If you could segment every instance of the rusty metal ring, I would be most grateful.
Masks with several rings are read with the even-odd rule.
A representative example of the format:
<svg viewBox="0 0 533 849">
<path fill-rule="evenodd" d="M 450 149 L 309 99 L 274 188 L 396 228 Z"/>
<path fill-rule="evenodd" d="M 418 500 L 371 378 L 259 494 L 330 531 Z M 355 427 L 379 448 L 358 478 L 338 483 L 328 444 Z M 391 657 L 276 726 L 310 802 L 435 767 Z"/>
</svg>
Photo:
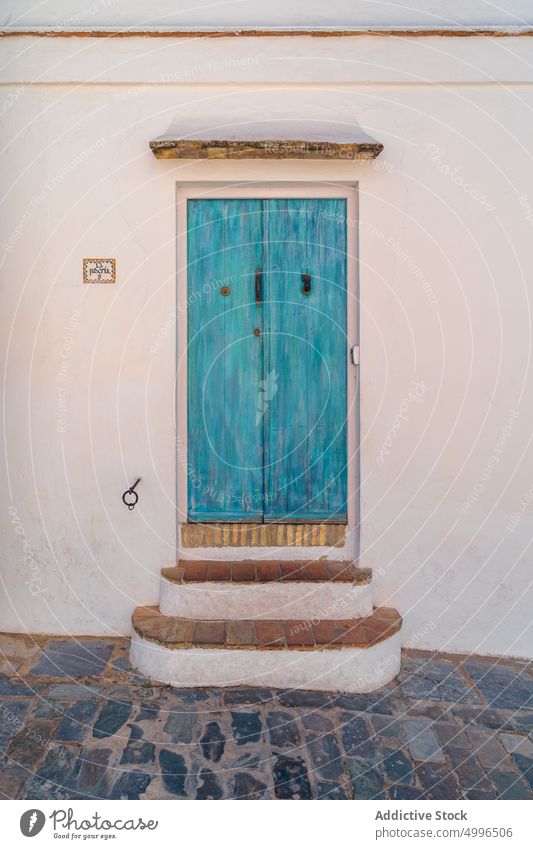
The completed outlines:
<svg viewBox="0 0 533 849">
<path fill-rule="evenodd" d="M 139 496 L 137 492 L 132 489 L 128 489 L 123 493 L 122 497 L 123 503 L 127 506 L 129 510 L 133 509 L 139 500 Z M 127 495 L 133 497 L 133 501 L 126 500 Z"/>
<path fill-rule="evenodd" d="M 220 294 L 223 296 L 225 296 L 229 295 L 230 291 L 230 287 L 226 286 L 222 286 L 220 290 Z"/>
</svg>

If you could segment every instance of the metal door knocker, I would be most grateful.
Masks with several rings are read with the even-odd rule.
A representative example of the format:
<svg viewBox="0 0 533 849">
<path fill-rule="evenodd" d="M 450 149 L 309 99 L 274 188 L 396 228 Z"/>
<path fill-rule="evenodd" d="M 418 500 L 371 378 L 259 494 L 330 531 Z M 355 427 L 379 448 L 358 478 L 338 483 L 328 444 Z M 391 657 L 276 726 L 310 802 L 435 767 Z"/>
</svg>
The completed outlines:
<svg viewBox="0 0 533 849">
<path fill-rule="evenodd" d="M 311 291 L 311 274 L 302 274 L 301 279 L 303 283 L 302 290 L 303 295 L 309 295 Z"/>
<path fill-rule="evenodd" d="M 137 486 L 140 482 L 142 478 L 138 478 L 132 486 L 123 493 L 122 498 L 123 503 L 127 506 L 130 511 L 134 509 L 139 499 L 139 495 L 135 490 Z M 129 500 L 126 499 L 129 498 Z"/>
</svg>

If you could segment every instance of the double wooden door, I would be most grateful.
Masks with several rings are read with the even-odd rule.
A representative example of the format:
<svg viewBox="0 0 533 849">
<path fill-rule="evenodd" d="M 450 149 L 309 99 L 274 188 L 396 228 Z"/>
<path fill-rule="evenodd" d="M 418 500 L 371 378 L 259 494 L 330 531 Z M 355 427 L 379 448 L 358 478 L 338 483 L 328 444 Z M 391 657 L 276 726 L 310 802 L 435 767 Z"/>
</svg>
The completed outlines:
<svg viewBox="0 0 533 849">
<path fill-rule="evenodd" d="M 345 520 L 347 500 L 347 370 L 346 199 L 333 198 L 269 199 L 194 199 L 187 202 L 187 443 L 188 515 L 190 521 L 320 522 Z"/>
</svg>

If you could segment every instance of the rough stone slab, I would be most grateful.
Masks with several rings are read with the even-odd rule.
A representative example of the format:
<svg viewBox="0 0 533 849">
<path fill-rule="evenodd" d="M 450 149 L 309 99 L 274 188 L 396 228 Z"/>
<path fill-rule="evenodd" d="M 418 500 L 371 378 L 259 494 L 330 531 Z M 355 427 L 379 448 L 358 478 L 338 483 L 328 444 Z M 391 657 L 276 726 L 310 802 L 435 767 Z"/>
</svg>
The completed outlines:
<svg viewBox="0 0 533 849">
<path fill-rule="evenodd" d="M 157 159 L 269 159 L 356 160 L 374 160 L 383 150 L 383 144 L 375 142 L 338 143 L 327 141 L 264 139 L 260 140 L 188 139 L 165 139 L 150 141 L 150 148 Z"/>
<path fill-rule="evenodd" d="M 403 723 L 408 740 L 408 744 L 412 757 L 418 761 L 441 763 L 445 762 L 445 756 L 440 746 L 437 738 L 433 730 L 431 721 L 421 718 L 404 720 Z"/>
</svg>

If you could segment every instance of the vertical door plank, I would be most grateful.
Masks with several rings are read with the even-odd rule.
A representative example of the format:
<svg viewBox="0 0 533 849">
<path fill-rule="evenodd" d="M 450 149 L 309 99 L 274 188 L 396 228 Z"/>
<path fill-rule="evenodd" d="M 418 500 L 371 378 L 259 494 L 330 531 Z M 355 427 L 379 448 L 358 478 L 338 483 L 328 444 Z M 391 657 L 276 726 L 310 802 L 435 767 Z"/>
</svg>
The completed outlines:
<svg viewBox="0 0 533 849">
<path fill-rule="evenodd" d="M 264 418 L 265 448 L 265 520 L 345 521 L 347 513 L 347 459 L 346 436 L 347 394 L 346 367 L 347 360 L 346 201 L 342 199 L 276 199 L 265 202 L 266 238 L 265 286 L 267 323 L 265 342 L 265 380 L 270 383 L 270 398 Z M 311 274 L 311 294 L 302 294 L 302 273 Z"/>
<path fill-rule="evenodd" d="M 254 328 L 262 325 L 262 308 L 255 305 L 254 288 L 255 267 L 262 265 L 262 201 L 225 199 L 221 200 L 189 200 L 188 205 L 188 494 L 189 518 L 193 520 L 246 521 L 261 518 L 263 513 L 263 458 L 262 427 L 257 419 L 262 368 L 262 336 L 254 336 Z M 222 295 L 220 289 L 225 286 L 230 290 L 227 296 Z"/>
</svg>

